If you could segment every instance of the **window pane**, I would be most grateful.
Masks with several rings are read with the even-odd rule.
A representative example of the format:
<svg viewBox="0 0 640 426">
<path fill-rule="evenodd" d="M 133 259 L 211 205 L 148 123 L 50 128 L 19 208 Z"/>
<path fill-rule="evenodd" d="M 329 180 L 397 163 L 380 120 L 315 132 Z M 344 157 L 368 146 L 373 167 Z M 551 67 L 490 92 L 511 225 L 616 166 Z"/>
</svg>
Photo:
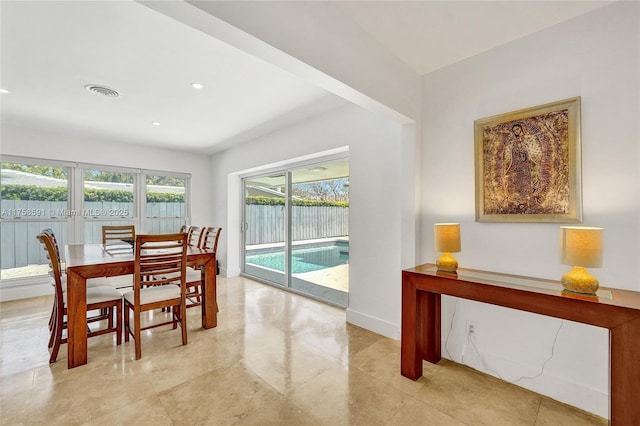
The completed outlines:
<svg viewBox="0 0 640 426">
<path fill-rule="evenodd" d="M 186 178 L 180 178 L 157 175 L 148 175 L 146 179 L 146 218 L 172 218 L 174 219 L 186 217 L 185 191 L 186 187 Z"/>
<path fill-rule="evenodd" d="M 9 163 L 3 162 L 1 172 L 1 203 L 2 219 L 11 219 L 15 218 L 28 219 L 37 219 L 62 218 L 69 215 L 68 206 L 68 168 L 23 164 Z"/>
<path fill-rule="evenodd" d="M 83 217 L 107 220 L 112 220 L 120 218 L 129 218 L 134 217 L 134 174 L 96 170 L 85 170 L 84 175 L 84 196 Z"/>
<path fill-rule="evenodd" d="M 4 280 L 42 275 L 48 272 L 48 262 L 42 245 L 35 237 L 45 228 L 52 229 L 60 245 L 66 244 L 67 226 L 66 220 L 71 214 L 68 207 L 68 168 L 60 167 L 2 162 L 1 166 L 0 205 L 2 221 L 0 228 L 1 237 L 1 269 L 0 278 Z"/>
<path fill-rule="evenodd" d="M 134 173 L 106 171 L 97 169 L 90 170 L 84 170 L 83 199 L 83 208 L 82 215 L 85 220 L 84 224 L 85 234 L 84 242 L 89 244 L 102 242 L 102 225 L 117 225 L 134 224 L 135 213 L 134 206 Z"/>
</svg>

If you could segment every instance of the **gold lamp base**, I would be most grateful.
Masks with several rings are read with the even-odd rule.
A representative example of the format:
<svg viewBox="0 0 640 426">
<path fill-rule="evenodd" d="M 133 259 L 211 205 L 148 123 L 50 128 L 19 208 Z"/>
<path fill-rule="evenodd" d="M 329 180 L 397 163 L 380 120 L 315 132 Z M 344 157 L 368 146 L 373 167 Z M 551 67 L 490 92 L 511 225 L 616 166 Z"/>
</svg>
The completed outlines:
<svg viewBox="0 0 640 426">
<path fill-rule="evenodd" d="M 444 253 L 436 260 L 437 271 L 447 273 L 457 273 L 458 261 L 449 253 Z"/>
<path fill-rule="evenodd" d="M 562 276 L 561 281 L 565 289 L 576 293 L 589 294 L 594 295 L 599 287 L 599 283 L 597 279 L 590 274 L 584 267 L 574 266 L 572 270 Z"/>
</svg>

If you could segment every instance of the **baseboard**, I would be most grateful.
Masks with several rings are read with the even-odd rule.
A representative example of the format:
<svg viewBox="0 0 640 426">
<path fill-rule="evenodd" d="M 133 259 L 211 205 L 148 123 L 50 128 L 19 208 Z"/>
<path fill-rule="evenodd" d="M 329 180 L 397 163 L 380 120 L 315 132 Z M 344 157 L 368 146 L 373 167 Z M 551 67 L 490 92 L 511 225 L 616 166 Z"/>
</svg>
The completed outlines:
<svg viewBox="0 0 640 426">
<path fill-rule="evenodd" d="M 396 324 L 391 323 L 356 311 L 349 308 L 346 311 L 346 318 L 347 322 L 369 330 L 376 333 L 395 340 L 400 340 L 400 327 Z"/>
<path fill-rule="evenodd" d="M 54 291 L 48 277 L 31 277 L 12 280 L 5 280 L 0 283 L 0 301 L 9 301 L 48 295 L 53 295 Z"/>
</svg>

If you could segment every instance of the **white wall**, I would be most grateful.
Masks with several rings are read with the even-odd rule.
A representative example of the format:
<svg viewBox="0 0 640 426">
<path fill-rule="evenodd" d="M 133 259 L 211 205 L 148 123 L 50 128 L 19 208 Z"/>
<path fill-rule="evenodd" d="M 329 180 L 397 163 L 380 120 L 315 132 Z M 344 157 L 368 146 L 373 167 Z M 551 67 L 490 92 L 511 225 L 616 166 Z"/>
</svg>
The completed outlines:
<svg viewBox="0 0 640 426">
<path fill-rule="evenodd" d="M 557 250 L 558 224 L 475 223 L 474 218 L 474 145 L 473 122 L 477 119 L 581 95 L 582 115 L 582 178 L 584 225 L 604 227 L 604 267 L 591 271 L 604 286 L 640 291 L 640 188 L 639 3 L 619 2 L 427 75 L 423 77 L 423 132 L 420 218 L 423 231 L 419 253 L 421 263 L 434 261 L 438 255 L 433 248 L 433 222 L 454 221 L 461 223 L 463 251 L 456 256 L 461 266 L 558 280 L 570 267 L 559 264 Z M 479 350 L 488 366 L 508 380 L 538 374 L 544 362 L 550 355 L 559 320 L 463 301 L 455 302 L 449 297 L 443 307 L 443 336 L 451 358 L 460 362 L 466 321 L 475 320 Z M 565 322 L 559 333 L 554 354 L 540 378 L 521 380 L 518 384 L 603 416 L 608 416 L 608 334 L 606 330 Z M 481 365 L 477 356 L 468 348 L 465 360 L 468 364 L 491 373 Z M 449 335 L 454 309 L 455 321 Z"/>
<path fill-rule="evenodd" d="M 400 317 L 400 277 L 402 244 L 401 231 L 401 189 L 404 184 L 398 171 L 411 165 L 403 165 L 402 126 L 374 115 L 356 106 L 346 106 L 258 139 L 252 142 L 213 156 L 211 165 L 215 195 L 213 212 L 216 219 L 225 229 L 219 244 L 221 264 L 230 276 L 240 272 L 240 223 L 242 194 L 239 173 L 275 164 L 285 165 L 289 160 L 306 158 L 315 153 L 333 150 L 348 146 L 350 162 L 350 301 L 347 316 L 348 321 L 394 338 L 398 338 Z"/>
<path fill-rule="evenodd" d="M 212 216 L 209 207 L 212 201 L 212 195 L 209 189 L 211 178 L 208 157 L 127 143 L 122 141 L 102 140 L 71 133 L 64 133 L 57 129 L 20 125 L 5 119 L 2 123 L 0 153 L 4 155 L 22 156 L 65 161 L 166 171 L 192 174 L 192 223 L 197 224 L 211 224 Z"/>
</svg>

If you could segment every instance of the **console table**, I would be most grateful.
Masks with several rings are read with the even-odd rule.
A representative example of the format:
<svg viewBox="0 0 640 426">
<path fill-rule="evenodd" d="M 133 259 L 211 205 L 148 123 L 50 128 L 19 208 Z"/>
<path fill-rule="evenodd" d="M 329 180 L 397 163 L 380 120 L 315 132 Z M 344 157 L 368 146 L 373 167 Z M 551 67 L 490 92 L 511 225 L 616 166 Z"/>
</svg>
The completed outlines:
<svg viewBox="0 0 640 426">
<path fill-rule="evenodd" d="M 640 425 L 640 292 L 636 292 L 609 288 L 600 288 L 596 296 L 581 295 L 564 291 L 559 281 L 548 280 L 460 268 L 457 275 L 438 273 L 434 264 L 425 264 L 402 271 L 401 374 L 415 381 L 423 374 L 422 360 L 437 364 L 441 358 L 441 295 L 448 295 L 606 328 L 609 332 L 610 362 L 609 371 L 610 425 Z"/>
</svg>

